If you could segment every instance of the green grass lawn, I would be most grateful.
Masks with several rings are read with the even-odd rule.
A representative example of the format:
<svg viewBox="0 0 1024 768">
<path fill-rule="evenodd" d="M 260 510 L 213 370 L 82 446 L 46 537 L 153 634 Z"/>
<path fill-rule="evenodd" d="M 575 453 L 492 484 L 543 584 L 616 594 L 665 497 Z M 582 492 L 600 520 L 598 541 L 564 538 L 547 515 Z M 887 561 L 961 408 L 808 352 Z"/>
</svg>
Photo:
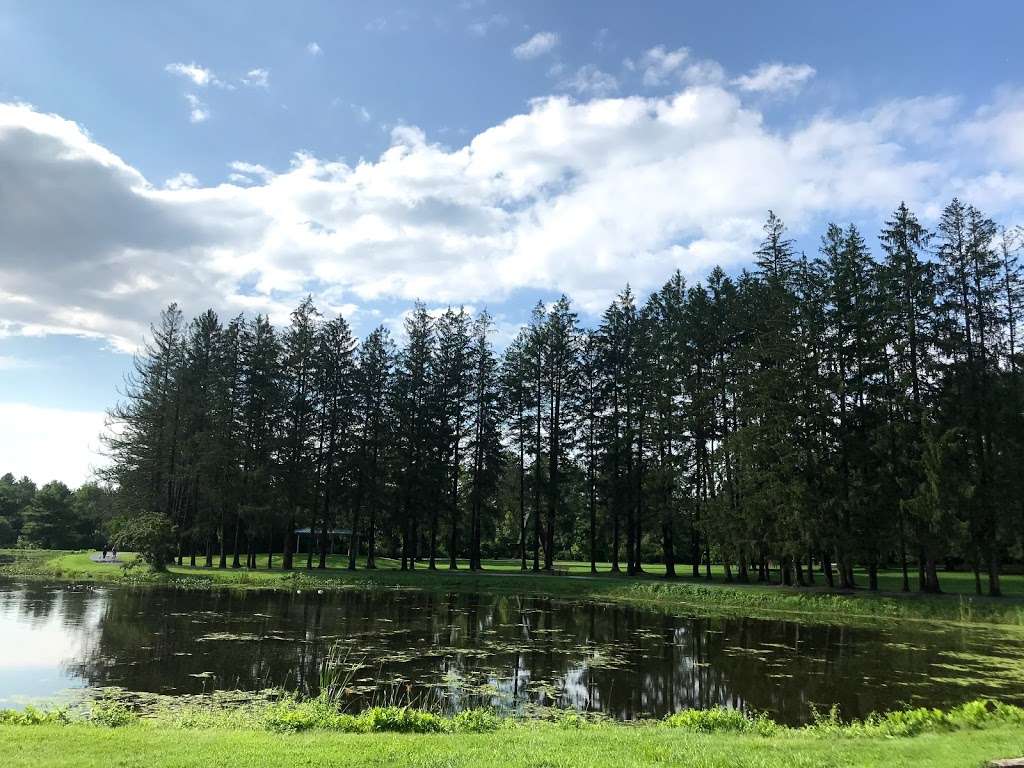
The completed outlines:
<svg viewBox="0 0 1024 768">
<path fill-rule="evenodd" d="M 1006 727 L 900 738 L 870 737 L 846 738 L 797 733 L 779 737 L 762 737 L 729 733 L 699 734 L 666 728 L 618 726 L 569 730 L 543 724 L 482 734 L 340 734 L 321 732 L 286 734 L 237 730 L 189 730 L 141 725 L 117 729 L 84 725 L 0 726 L 0 754 L 4 768 L 108 768 L 175 768 L 200 765 L 239 768 L 272 766 L 454 768 L 630 768 L 638 766 L 801 768 L 927 766 L 931 768 L 962 768 L 981 765 L 994 758 L 1024 755 L 1024 730 Z"/>
<path fill-rule="evenodd" d="M 445 591 L 470 591 L 546 595 L 554 597 L 621 601 L 695 612 L 761 616 L 796 614 L 809 619 L 854 621 L 875 618 L 933 620 L 1024 626 L 1024 576 L 1008 575 L 1004 578 L 1005 598 L 976 597 L 973 593 L 973 576 L 969 573 L 943 573 L 944 595 L 900 594 L 898 572 L 883 573 L 881 594 L 863 589 L 843 594 L 829 591 L 819 578 L 815 588 L 793 588 L 762 584 L 726 584 L 720 568 L 713 569 L 711 580 L 693 577 L 684 570 L 675 580 L 665 580 L 659 566 L 649 566 L 643 577 L 608 574 L 608 563 L 599 564 L 599 573 L 591 576 L 588 562 L 562 561 L 556 563 L 557 574 L 521 572 L 517 560 L 486 560 L 483 572 L 472 573 L 463 561 L 458 571 L 450 571 L 445 560 L 432 572 L 423 562 L 413 571 L 400 572 L 396 559 L 378 558 L 376 570 L 366 570 L 361 559 L 355 572 L 347 570 L 347 557 L 332 555 L 326 570 L 305 569 L 305 554 L 298 557 L 292 573 L 280 570 L 281 556 L 275 558 L 275 570 L 205 568 L 200 558 L 196 567 L 171 565 L 166 574 L 153 574 L 143 566 L 126 569 L 116 564 L 92 562 L 90 552 L 2 552 L 15 562 L 0 566 L 0 574 L 72 580 L 117 581 L 136 584 L 170 583 L 183 588 L 216 587 L 290 589 L 333 589 L 349 587 L 407 587 Z M 121 554 L 125 563 L 135 560 L 132 554 Z"/>
</svg>

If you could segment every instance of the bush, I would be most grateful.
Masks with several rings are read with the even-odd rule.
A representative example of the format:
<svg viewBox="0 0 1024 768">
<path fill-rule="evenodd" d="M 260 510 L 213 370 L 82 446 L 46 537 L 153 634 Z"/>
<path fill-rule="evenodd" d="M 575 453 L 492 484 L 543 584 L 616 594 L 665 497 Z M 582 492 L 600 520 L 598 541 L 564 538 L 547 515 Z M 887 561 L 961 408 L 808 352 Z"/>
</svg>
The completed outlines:
<svg viewBox="0 0 1024 768">
<path fill-rule="evenodd" d="M 985 699 L 978 699 L 961 705 L 946 712 L 935 708 L 917 708 L 872 714 L 862 721 L 854 720 L 846 724 L 842 722 L 835 707 L 826 715 L 813 711 L 814 722 L 806 729 L 823 735 L 852 737 L 881 735 L 895 737 L 910 737 L 922 734 L 1001 725 L 1024 726 L 1024 708 Z"/>
<path fill-rule="evenodd" d="M 404 707 L 375 707 L 365 711 L 358 716 L 360 730 L 367 732 L 437 733 L 445 730 L 445 722 L 443 718 L 433 713 Z"/>
<path fill-rule="evenodd" d="M 31 706 L 26 706 L 24 710 L 0 709 L 0 724 L 15 725 L 64 725 L 71 722 L 70 712 L 65 708 L 49 709 L 41 709 Z"/>
<path fill-rule="evenodd" d="M 293 698 L 287 698 L 269 705 L 263 714 L 263 726 L 271 730 L 285 732 L 295 732 L 314 729 L 332 730 L 351 732 L 359 730 L 357 719 L 353 716 L 340 713 L 334 704 L 322 696 L 317 698 L 304 701 L 299 701 Z"/>
<path fill-rule="evenodd" d="M 663 722 L 668 727 L 688 730 L 700 733 L 732 732 L 741 733 L 754 733 L 768 737 L 778 731 L 779 726 L 763 714 L 750 716 L 739 710 L 722 707 L 716 707 L 707 710 L 693 709 L 685 710 L 666 717 Z"/>
<path fill-rule="evenodd" d="M 948 718 L 951 723 L 962 728 L 979 728 L 994 724 L 1003 724 L 1020 726 L 1024 727 L 1024 708 L 1013 705 L 986 699 L 978 699 L 956 707 L 949 712 Z"/>
<path fill-rule="evenodd" d="M 110 727 L 122 727 L 136 723 L 139 719 L 138 715 L 122 702 L 110 698 L 92 703 L 89 710 L 89 721 L 95 724 Z"/>
<path fill-rule="evenodd" d="M 937 708 L 915 708 L 907 710 L 890 712 L 875 718 L 869 718 L 868 725 L 885 735 L 902 737 L 913 736 L 923 733 L 950 730 L 954 727 L 947 715 Z"/>
<path fill-rule="evenodd" d="M 482 733 L 495 731 L 501 727 L 502 719 L 489 709 L 468 709 L 460 712 L 453 716 L 449 722 L 449 729 L 454 732 L 463 733 Z"/>
<path fill-rule="evenodd" d="M 150 512 L 136 517 L 120 521 L 114 539 L 119 548 L 124 551 L 136 551 L 141 558 L 156 570 L 164 570 L 173 557 L 176 538 L 175 528 L 169 518 L 160 513 Z"/>
</svg>

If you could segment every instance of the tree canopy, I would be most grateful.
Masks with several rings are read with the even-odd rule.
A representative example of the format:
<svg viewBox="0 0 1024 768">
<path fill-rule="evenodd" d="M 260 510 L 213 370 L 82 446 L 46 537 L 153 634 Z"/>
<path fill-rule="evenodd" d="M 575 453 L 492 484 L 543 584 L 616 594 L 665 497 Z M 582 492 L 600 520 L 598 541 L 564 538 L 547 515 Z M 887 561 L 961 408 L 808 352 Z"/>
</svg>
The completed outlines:
<svg viewBox="0 0 1024 768">
<path fill-rule="evenodd" d="M 677 272 L 646 299 L 625 286 L 593 329 L 582 327 L 568 297 L 536 306 L 528 322 L 500 354 L 493 345 L 491 317 L 454 307 L 435 314 L 418 302 L 406 318 L 400 345 L 381 326 L 357 343 L 343 318 L 326 319 L 307 298 L 279 330 L 264 316 L 222 319 L 211 309 L 187 323 L 175 304 L 164 310 L 111 417 L 109 481 L 126 516 L 159 515 L 173 532 L 175 557 L 222 567 L 258 567 L 257 553 L 295 568 L 295 529 L 309 529 L 305 565 L 324 567 L 334 528 L 350 530 L 351 569 L 361 546 L 371 567 L 381 551 L 399 556 L 403 568 L 481 566 L 486 556 L 519 557 L 523 568 L 552 569 L 557 558 L 574 557 L 636 574 L 657 560 L 671 577 L 680 562 L 709 576 L 711 562 L 724 563 L 728 579 L 768 581 L 774 568 L 783 583 L 856 586 L 856 570 L 864 569 L 871 589 L 883 565 L 902 567 L 905 589 L 940 590 L 939 565 L 972 567 L 979 592 L 1000 593 L 999 574 L 1007 559 L 1019 559 L 1024 517 L 1020 464 L 1024 447 L 1024 384 L 1018 347 L 1021 297 L 1020 232 L 1003 230 L 972 206 L 953 199 L 931 232 L 901 203 L 880 228 L 878 257 L 855 226 L 828 225 L 816 254 L 798 253 L 780 218 L 770 213 L 752 268 L 731 276 L 719 268 L 692 286 Z M 15 481 L 0 482 L 0 508 L 14 537 L 48 546 L 60 544 L 62 526 L 86 536 L 63 512 L 70 491 L 52 484 L 17 502 L 26 489 Z"/>
</svg>

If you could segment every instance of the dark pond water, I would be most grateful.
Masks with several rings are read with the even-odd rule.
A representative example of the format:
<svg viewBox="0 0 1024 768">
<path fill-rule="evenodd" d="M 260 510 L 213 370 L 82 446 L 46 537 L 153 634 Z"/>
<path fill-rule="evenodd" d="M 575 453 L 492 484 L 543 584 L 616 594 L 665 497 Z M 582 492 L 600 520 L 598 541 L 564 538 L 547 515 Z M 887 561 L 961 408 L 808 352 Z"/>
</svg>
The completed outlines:
<svg viewBox="0 0 1024 768">
<path fill-rule="evenodd" d="M 315 694 L 323 663 L 338 642 L 349 666 L 352 708 L 394 697 L 431 700 L 451 709 L 477 704 L 512 709 L 538 704 L 601 712 L 622 719 L 661 715 L 684 708 L 723 704 L 767 712 L 788 724 L 807 721 L 812 703 L 823 709 L 837 703 L 846 717 L 915 703 L 946 707 L 983 694 L 1024 704 L 1024 652 L 1020 633 L 942 628 L 919 624 L 859 628 L 749 619 L 677 616 L 615 605 L 487 595 L 440 595 L 415 591 L 348 591 L 326 595 L 261 592 L 185 592 L 156 589 L 103 588 L 77 591 L 63 587 L 0 581 L 0 707 L 58 698 L 74 689 L 108 686 L 165 694 L 201 693 L 221 689 L 258 690 L 276 685 Z"/>
</svg>

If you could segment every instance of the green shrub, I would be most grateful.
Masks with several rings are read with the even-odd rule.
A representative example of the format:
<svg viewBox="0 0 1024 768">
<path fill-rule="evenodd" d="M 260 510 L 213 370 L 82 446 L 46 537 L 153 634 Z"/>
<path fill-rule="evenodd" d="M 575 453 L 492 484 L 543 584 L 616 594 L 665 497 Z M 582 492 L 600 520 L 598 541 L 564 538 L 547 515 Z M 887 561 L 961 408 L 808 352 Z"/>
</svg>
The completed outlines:
<svg viewBox="0 0 1024 768">
<path fill-rule="evenodd" d="M 134 517 L 120 520 L 116 524 L 117 529 L 113 538 L 118 547 L 124 551 L 136 551 L 139 557 L 157 571 L 163 571 L 173 558 L 176 544 L 176 529 L 174 523 L 166 515 L 155 512 L 147 512 Z"/>
<path fill-rule="evenodd" d="M 104 699 L 90 704 L 88 719 L 95 724 L 110 727 L 122 727 L 138 722 L 139 716 L 122 702 L 112 699 Z"/>
<path fill-rule="evenodd" d="M 981 728 L 986 726 L 1003 724 L 1008 725 L 1024 726 L 1024 708 L 987 699 L 978 699 L 959 706 L 949 711 L 947 717 L 950 723 L 959 728 Z"/>
<path fill-rule="evenodd" d="M 716 707 L 711 709 L 691 709 L 682 711 L 669 716 L 663 721 L 666 726 L 702 733 L 732 732 L 741 733 L 754 733 L 766 736 L 773 735 L 781 728 L 764 714 L 751 716 L 739 710 L 722 707 Z"/>
<path fill-rule="evenodd" d="M 71 719 L 70 713 L 66 708 L 46 709 L 39 709 L 30 705 L 23 710 L 0 709 L 0 724 L 17 725 L 49 725 L 53 724 L 62 725 L 70 723 Z"/>
<path fill-rule="evenodd" d="M 821 735 L 851 737 L 881 735 L 895 737 L 910 737 L 923 734 L 1002 725 L 1024 726 L 1024 708 L 985 699 L 978 699 L 961 705 L 946 712 L 935 708 L 917 708 L 873 714 L 864 719 L 843 723 L 835 706 L 825 715 L 812 709 L 814 720 L 806 729 Z"/>
<path fill-rule="evenodd" d="M 588 725 L 587 719 L 579 713 L 571 710 L 564 710 L 558 712 L 554 719 L 555 722 L 560 728 L 568 730 L 577 730 L 583 728 Z"/>
<path fill-rule="evenodd" d="M 884 735 L 902 737 L 915 736 L 923 733 L 952 730 L 954 726 L 947 714 L 936 708 L 916 708 L 908 710 L 894 711 L 870 718 L 867 722 L 869 730 L 876 730 Z"/>
<path fill-rule="evenodd" d="M 376 707 L 366 710 L 358 716 L 361 729 L 367 732 L 384 732 L 425 733 L 440 732 L 445 730 L 445 722 L 443 718 L 433 713 L 404 707 L 395 707 Z"/>
<path fill-rule="evenodd" d="M 460 712 L 453 716 L 449 722 L 449 729 L 454 732 L 463 733 L 483 733 L 498 730 L 502 724 L 502 719 L 489 709 L 468 709 Z"/>
<path fill-rule="evenodd" d="M 357 718 L 339 712 L 335 706 L 323 696 L 314 699 L 299 701 L 293 698 L 287 698 L 267 706 L 263 713 L 263 725 L 272 731 L 293 732 L 316 729 L 352 732 L 359 730 Z"/>
</svg>

